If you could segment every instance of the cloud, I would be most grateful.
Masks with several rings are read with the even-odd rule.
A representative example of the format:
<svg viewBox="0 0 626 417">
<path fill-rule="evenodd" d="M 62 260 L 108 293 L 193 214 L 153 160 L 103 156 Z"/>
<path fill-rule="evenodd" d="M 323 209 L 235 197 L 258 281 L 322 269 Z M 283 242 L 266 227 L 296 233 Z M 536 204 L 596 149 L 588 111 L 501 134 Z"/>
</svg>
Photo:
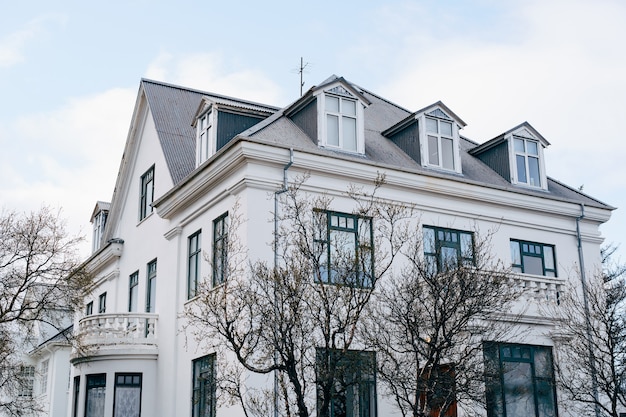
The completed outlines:
<svg viewBox="0 0 626 417">
<path fill-rule="evenodd" d="M 25 51 L 30 43 L 38 38 L 42 38 L 47 33 L 47 25 L 51 23 L 62 24 L 67 20 L 63 15 L 54 14 L 39 17 L 27 23 L 20 29 L 12 33 L 0 37 L 0 68 L 5 68 L 13 66 L 25 60 Z"/>
<path fill-rule="evenodd" d="M 152 61 L 146 72 L 146 77 L 179 85 L 205 90 L 211 92 L 279 106 L 287 104 L 279 86 L 262 72 L 252 69 L 229 68 L 229 64 L 217 53 L 197 53 L 178 56 L 163 52 Z"/>
</svg>

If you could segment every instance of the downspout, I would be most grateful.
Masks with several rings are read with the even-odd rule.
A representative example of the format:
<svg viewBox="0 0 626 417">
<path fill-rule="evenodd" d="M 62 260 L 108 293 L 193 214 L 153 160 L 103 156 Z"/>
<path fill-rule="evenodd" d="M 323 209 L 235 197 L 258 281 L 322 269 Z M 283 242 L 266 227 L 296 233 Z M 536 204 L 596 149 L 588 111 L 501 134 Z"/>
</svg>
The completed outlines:
<svg viewBox="0 0 626 417">
<path fill-rule="evenodd" d="M 281 189 L 277 190 L 274 194 L 274 241 L 273 245 L 274 255 L 274 270 L 276 273 L 278 266 L 278 196 L 288 191 L 288 176 L 287 172 L 293 163 L 293 148 L 290 148 L 290 158 L 288 163 L 283 168 L 283 184 Z M 279 378 L 278 371 L 274 369 L 274 417 L 279 417 L 279 403 L 278 405 L 279 397 Z M 276 365 L 278 361 L 278 351 L 275 347 L 274 352 L 274 364 Z M 278 305 L 278 301 L 276 289 L 274 291 L 274 304 L 276 309 Z M 275 311 L 275 316 L 277 316 L 279 312 Z"/>
<path fill-rule="evenodd" d="M 587 341 L 593 392 L 595 416 L 600 417 L 599 398 L 598 389 L 597 372 L 595 362 L 595 358 L 593 349 L 590 314 L 588 298 L 586 276 L 580 226 L 580 221 L 585 218 L 585 206 L 581 202 L 581 215 L 576 218 L 576 228 L 578 252 L 582 288 L 587 337 Z"/>
</svg>

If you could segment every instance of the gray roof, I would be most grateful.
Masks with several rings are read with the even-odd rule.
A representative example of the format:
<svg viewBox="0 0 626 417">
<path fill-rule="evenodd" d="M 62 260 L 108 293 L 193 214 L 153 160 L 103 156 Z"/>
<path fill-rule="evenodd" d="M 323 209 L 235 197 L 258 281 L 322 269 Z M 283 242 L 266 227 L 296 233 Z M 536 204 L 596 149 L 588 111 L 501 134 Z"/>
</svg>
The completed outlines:
<svg viewBox="0 0 626 417">
<path fill-rule="evenodd" d="M 480 160 L 469 153 L 479 145 L 467 138 L 461 137 L 462 175 L 423 167 L 405 153 L 392 141 L 380 133 L 416 114 L 354 84 L 349 84 L 370 102 L 364 111 L 365 125 L 365 155 L 363 156 L 321 148 L 284 114 L 311 97 L 308 93 L 291 104 L 237 136 L 236 140 L 250 140 L 341 159 L 357 161 L 390 169 L 398 169 L 418 174 L 442 178 L 529 195 L 584 204 L 589 206 L 612 210 L 613 207 L 548 177 L 548 190 L 544 191 L 515 186 L 506 180 Z M 142 80 L 168 166 L 175 185 L 195 169 L 195 132 L 191 125 L 201 99 L 206 96 L 236 101 L 238 107 L 249 108 L 260 106 L 273 111 L 278 109 L 257 104 L 152 81 Z M 322 84 L 345 79 L 333 75 Z M 313 87 L 310 91 L 320 87 Z"/>
</svg>

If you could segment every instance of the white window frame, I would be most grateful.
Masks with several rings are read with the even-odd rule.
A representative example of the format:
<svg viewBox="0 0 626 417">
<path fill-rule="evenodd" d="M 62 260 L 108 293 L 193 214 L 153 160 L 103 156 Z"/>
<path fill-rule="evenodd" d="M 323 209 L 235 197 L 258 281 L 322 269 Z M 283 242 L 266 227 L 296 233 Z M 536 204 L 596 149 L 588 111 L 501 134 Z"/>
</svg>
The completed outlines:
<svg viewBox="0 0 626 417">
<path fill-rule="evenodd" d="M 456 120 L 442 118 L 426 114 L 422 114 L 419 120 L 420 138 L 424 138 L 420 142 L 422 166 L 426 167 L 430 167 L 444 171 L 450 172 L 461 173 L 461 166 L 459 146 L 459 128 Z M 452 140 L 452 168 L 444 167 L 444 161 L 443 142 L 446 140 Z M 437 144 L 437 162 L 431 162 L 430 158 L 432 149 L 429 137 L 436 138 Z M 433 120 L 437 122 L 437 133 L 428 130 L 428 120 Z M 451 124 L 451 135 L 442 133 L 441 124 L 446 123 Z"/>
<path fill-rule="evenodd" d="M 514 184 L 532 189 L 536 189 L 547 190 L 547 178 L 545 168 L 545 160 L 543 152 L 544 145 L 540 139 L 528 137 L 528 132 L 525 134 L 518 134 L 522 130 L 517 130 L 507 135 L 506 138 L 508 143 L 511 183 Z M 530 184 L 530 177 L 528 157 L 538 157 L 539 178 L 540 182 L 536 185 Z M 529 154 L 527 151 L 521 152 L 516 151 L 515 146 L 515 139 L 524 140 L 525 146 L 525 151 L 527 148 L 527 142 L 534 142 L 537 146 L 537 155 Z M 526 182 L 521 181 L 518 177 L 517 162 L 517 155 L 523 156 L 525 160 L 525 164 Z"/>
<path fill-rule="evenodd" d="M 196 157 L 198 166 L 207 160 L 215 153 L 216 143 L 215 115 L 216 113 L 212 107 L 211 107 L 198 118 L 196 125 L 197 143 L 196 150 L 197 154 Z"/>
<path fill-rule="evenodd" d="M 317 94 L 318 126 L 318 140 L 319 146 L 344 152 L 363 154 L 365 153 L 364 138 L 364 115 L 363 117 L 364 106 L 358 98 L 339 94 L 334 94 L 326 91 L 322 91 Z M 346 149 L 343 134 L 343 118 L 351 118 L 355 119 L 356 127 L 356 149 Z M 328 132 L 328 115 L 338 116 L 339 144 L 337 145 L 329 143 Z M 339 112 L 327 109 L 326 101 L 326 97 L 330 97 L 339 99 Z M 343 112 L 343 101 L 355 102 L 355 115 L 348 114 Z M 328 89 L 333 89 L 334 85 Z"/>
</svg>

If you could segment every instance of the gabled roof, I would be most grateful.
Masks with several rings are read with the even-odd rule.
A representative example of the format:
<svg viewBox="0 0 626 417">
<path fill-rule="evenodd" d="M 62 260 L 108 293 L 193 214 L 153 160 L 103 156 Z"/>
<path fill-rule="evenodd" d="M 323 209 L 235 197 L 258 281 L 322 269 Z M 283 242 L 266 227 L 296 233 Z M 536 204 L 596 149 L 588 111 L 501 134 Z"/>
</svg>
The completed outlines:
<svg viewBox="0 0 626 417">
<path fill-rule="evenodd" d="M 106 211 L 110 210 L 111 203 L 109 202 L 97 201 L 91 216 L 90 221 L 94 221 L 93 220 L 97 213 L 101 211 Z"/>
<path fill-rule="evenodd" d="M 412 113 L 407 117 L 398 123 L 388 128 L 381 132 L 383 136 L 389 136 L 403 129 L 407 126 L 413 123 L 414 120 L 424 113 L 436 117 L 450 120 L 456 122 L 461 128 L 466 126 L 466 123 L 451 110 L 441 101 L 437 101 L 437 102 L 423 108 Z"/>
<path fill-rule="evenodd" d="M 529 137 L 534 137 L 534 139 L 538 139 L 544 148 L 550 145 L 550 143 L 531 125 L 526 120 L 524 122 L 489 140 L 471 150 L 470 153 L 472 155 L 477 155 L 502 143 L 509 134 L 516 132 L 520 132 L 522 136 Z M 529 136 L 522 133 L 526 128 L 530 132 Z"/>
</svg>

